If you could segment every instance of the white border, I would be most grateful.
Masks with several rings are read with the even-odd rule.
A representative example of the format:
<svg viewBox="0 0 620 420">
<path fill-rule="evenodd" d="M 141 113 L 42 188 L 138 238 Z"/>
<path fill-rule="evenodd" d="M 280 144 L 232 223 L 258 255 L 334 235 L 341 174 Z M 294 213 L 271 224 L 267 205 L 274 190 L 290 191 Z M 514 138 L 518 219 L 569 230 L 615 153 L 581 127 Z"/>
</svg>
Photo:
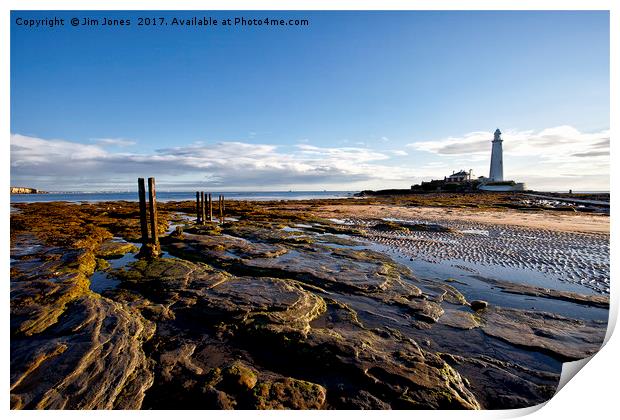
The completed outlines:
<svg viewBox="0 0 620 420">
<path fill-rule="evenodd" d="M 618 87 L 620 40 L 620 2 L 608 0 L 500 0 L 496 1 L 484 0 L 418 0 L 404 1 L 392 0 L 382 1 L 360 0 L 356 1 L 318 0 L 291 1 L 277 0 L 260 1 L 252 0 L 213 1 L 185 0 L 171 1 L 167 0 L 91 1 L 87 2 L 75 0 L 5 0 L 0 3 L 2 18 L 0 22 L 0 68 L 2 84 L 0 108 L 0 129 L 3 151 L 0 155 L 0 168 L 6 189 L 10 182 L 10 120 L 9 116 L 10 102 L 8 93 L 10 89 L 10 10 L 611 10 L 611 50 L 611 108 L 610 129 L 614 140 L 618 122 L 620 93 Z M 304 418 L 320 416 L 336 416 L 340 419 L 344 416 L 362 415 L 373 418 L 422 416 L 426 418 L 511 418 L 535 412 L 532 417 L 543 418 L 547 416 L 593 420 L 607 418 L 617 411 L 619 398 L 616 391 L 620 351 L 617 337 L 609 338 L 617 319 L 618 304 L 615 274 L 616 248 L 611 246 L 612 305 L 606 346 L 598 353 L 576 379 L 571 381 L 539 411 L 542 405 L 528 409 L 474 412 L 408 412 L 368 412 L 359 414 L 346 411 L 326 412 L 183 412 L 183 416 L 202 418 L 206 416 L 245 418 L 286 417 Z M 137 416 L 153 416 L 152 412 L 43 412 L 9 411 L 11 416 L 62 416 L 66 418 L 110 416 L 116 417 Z M 8 383 L 9 373 L 9 282 L 6 278 L 1 332 L 6 344 L 2 346 L 3 376 Z M 4 272 L 8 274 L 9 198 L 8 194 L 1 196 L 3 206 L 7 211 L 0 225 L 5 239 L 0 245 L 4 259 Z M 8 411 L 9 403 L 8 386 L 0 396 L 1 403 Z M 612 193 L 612 219 L 616 219 L 618 201 Z M 618 233 L 615 223 L 611 223 L 612 245 Z M 611 162 L 616 162 L 613 143 L 611 149 Z M 616 183 L 613 176 L 610 183 L 612 192 Z"/>
</svg>

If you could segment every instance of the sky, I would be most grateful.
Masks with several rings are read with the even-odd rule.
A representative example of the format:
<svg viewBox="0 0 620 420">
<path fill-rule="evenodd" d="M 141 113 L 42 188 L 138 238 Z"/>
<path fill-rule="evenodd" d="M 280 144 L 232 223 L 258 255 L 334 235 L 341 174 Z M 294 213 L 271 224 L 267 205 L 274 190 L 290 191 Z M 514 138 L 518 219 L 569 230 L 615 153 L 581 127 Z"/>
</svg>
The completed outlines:
<svg viewBox="0 0 620 420">
<path fill-rule="evenodd" d="M 188 191 L 198 188 L 226 191 L 349 190 L 402 188 L 464 169 L 488 177 L 492 133 L 499 127 L 504 136 L 504 176 L 538 190 L 609 190 L 609 13 L 588 11 L 288 12 L 21 12 L 11 12 L 11 185 L 54 191 L 135 191 L 136 178 L 155 176 L 160 190 Z M 308 26 L 172 26 L 172 18 L 185 19 L 195 16 L 217 18 L 308 19 Z M 130 19 L 130 26 L 70 26 L 72 18 Z M 32 28 L 17 24 L 17 19 L 55 18 L 65 18 L 65 26 Z M 138 26 L 139 16 L 164 17 L 169 26 Z"/>
</svg>

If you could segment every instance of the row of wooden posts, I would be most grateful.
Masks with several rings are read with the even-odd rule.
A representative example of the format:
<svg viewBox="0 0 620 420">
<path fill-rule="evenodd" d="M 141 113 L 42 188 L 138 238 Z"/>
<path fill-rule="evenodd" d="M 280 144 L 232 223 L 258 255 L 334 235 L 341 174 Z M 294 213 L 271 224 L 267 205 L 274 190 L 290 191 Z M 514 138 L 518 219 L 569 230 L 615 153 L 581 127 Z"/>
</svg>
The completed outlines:
<svg viewBox="0 0 620 420">
<path fill-rule="evenodd" d="M 146 191 L 144 178 L 138 178 L 138 188 L 141 235 L 142 246 L 140 252 L 141 257 L 153 258 L 159 256 L 161 251 L 158 235 L 158 221 L 155 182 L 155 178 L 148 178 L 148 215 L 147 212 Z M 207 219 L 207 208 L 208 210 L 208 221 L 213 221 L 213 209 L 212 194 L 196 191 L 196 223 L 204 225 Z M 225 201 L 223 195 L 219 195 L 218 202 L 218 207 L 219 215 L 218 219 L 220 223 L 224 223 Z M 208 206 L 207 206 L 204 199 L 208 199 Z"/>
<path fill-rule="evenodd" d="M 204 225 L 207 220 L 212 223 L 213 219 L 213 202 L 211 193 L 206 193 L 203 191 L 196 191 L 196 223 Z M 219 195 L 218 200 L 218 209 L 219 215 L 218 219 L 220 223 L 224 223 L 225 201 L 223 195 Z M 208 213 L 208 219 L 206 218 Z"/>
</svg>

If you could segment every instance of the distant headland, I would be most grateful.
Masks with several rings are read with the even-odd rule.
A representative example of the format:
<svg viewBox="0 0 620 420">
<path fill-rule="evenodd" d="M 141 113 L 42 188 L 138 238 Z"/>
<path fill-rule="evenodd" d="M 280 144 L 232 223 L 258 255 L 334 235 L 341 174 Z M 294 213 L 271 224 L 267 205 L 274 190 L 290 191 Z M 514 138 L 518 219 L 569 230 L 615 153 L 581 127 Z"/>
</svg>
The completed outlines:
<svg viewBox="0 0 620 420">
<path fill-rule="evenodd" d="M 25 187 L 10 187 L 10 194 L 46 194 L 46 192 L 44 191 L 33 188 Z"/>
</svg>

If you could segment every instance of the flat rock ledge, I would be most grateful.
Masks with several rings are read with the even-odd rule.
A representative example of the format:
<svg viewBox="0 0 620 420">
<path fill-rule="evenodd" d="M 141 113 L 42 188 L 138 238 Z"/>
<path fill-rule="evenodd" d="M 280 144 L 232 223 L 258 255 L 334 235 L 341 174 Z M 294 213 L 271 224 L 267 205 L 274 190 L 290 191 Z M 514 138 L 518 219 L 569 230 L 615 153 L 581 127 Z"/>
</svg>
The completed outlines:
<svg viewBox="0 0 620 420">
<path fill-rule="evenodd" d="M 394 332 L 368 330 L 360 324 L 354 312 L 335 301 L 327 301 L 304 287 L 304 283 L 292 279 L 231 276 L 207 265 L 174 259 L 162 259 L 146 264 L 141 262 L 120 275 L 128 285 L 146 296 L 152 303 L 166 305 L 174 314 L 173 318 L 195 325 L 202 323 L 205 332 L 214 330 L 238 347 L 261 353 L 245 371 L 244 377 L 233 386 L 230 379 L 223 378 L 230 370 L 225 361 L 215 369 L 204 362 L 205 346 L 219 352 L 205 343 L 204 338 L 186 337 L 180 341 L 176 332 L 173 339 L 155 336 L 166 349 L 165 363 L 176 362 L 159 375 L 164 379 L 153 392 L 164 394 L 176 384 L 186 387 L 187 395 L 202 395 L 221 408 L 321 408 L 339 393 L 330 383 L 337 378 L 344 376 L 354 395 L 374 395 L 373 405 L 396 408 L 454 408 L 477 409 L 481 407 L 458 373 L 438 356 L 422 349 L 412 340 Z M 313 321 L 328 315 L 338 322 L 326 328 L 311 327 Z M 348 396 L 339 403 L 352 408 L 362 403 Z M 167 324 L 161 334 L 174 326 Z M 260 349 L 269 349 L 269 353 L 264 355 Z M 299 360 L 305 365 L 300 369 Z M 176 367 L 181 362 L 184 368 Z"/>
<path fill-rule="evenodd" d="M 578 360 L 591 356 L 599 350 L 605 334 L 606 324 L 600 322 L 577 320 L 546 312 L 517 310 L 509 308 L 494 307 L 486 310 L 481 316 L 483 324 L 481 328 L 488 335 L 499 338 L 521 347 L 534 349 L 554 356 L 561 360 L 566 361 Z"/>
</svg>

